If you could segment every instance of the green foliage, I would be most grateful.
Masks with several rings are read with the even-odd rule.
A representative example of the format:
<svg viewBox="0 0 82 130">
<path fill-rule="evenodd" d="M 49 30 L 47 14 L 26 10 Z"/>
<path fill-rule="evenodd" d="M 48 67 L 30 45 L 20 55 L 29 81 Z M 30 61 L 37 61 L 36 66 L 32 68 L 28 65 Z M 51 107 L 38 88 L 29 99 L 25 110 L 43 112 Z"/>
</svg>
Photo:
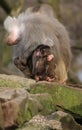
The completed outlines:
<svg viewBox="0 0 82 130">
<path fill-rule="evenodd" d="M 3 52 L 2 57 L 2 65 L 4 66 L 8 65 L 9 61 L 10 62 L 12 58 L 12 47 L 8 46 L 6 42 L 6 41 L 8 34 L 7 33 L 3 34 L 5 35 L 3 40 L 2 43 L 2 54 Z"/>
<path fill-rule="evenodd" d="M 48 0 L 48 2 L 53 8 L 58 18 L 60 18 L 60 0 Z"/>
</svg>

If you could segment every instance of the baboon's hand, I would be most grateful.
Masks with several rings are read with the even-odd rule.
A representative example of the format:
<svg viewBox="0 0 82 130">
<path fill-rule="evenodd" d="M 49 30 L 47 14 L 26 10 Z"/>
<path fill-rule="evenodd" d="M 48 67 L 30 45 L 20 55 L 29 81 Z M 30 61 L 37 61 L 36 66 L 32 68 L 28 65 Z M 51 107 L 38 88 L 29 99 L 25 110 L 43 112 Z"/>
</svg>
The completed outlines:
<svg viewBox="0 0 82 130">
<path fill-rule="evenodd" d="M 16 67 L 22 71 L 27 67 L 25 66 L 24 66 L 19 58 L 20 57 L 18 57 L 14 59 L 14 63 L 16 66 Z"/>
</svg>

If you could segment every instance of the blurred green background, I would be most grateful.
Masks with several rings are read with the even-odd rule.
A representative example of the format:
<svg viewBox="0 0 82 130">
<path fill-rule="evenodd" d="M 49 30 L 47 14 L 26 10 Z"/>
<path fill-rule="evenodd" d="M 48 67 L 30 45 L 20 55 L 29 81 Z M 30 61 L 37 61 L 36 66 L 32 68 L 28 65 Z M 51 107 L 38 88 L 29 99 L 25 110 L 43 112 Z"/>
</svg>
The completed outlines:
<svg viewBox="0 0 82 130">
<path fill-rule="evenodd" d="M 28 7 L 33 6 L 37 4 L 44 3 L 50 4 L 53 8 L 56 15 L 60 22 L 64 24 L 67 29 L 68 30 L 71 41 L 71 45 L 73 56 L 72 62 L 69 75 L 72 82 L 77 83 L 82 83 L 82 0 L 1 0 L 0 3 L 0 73 L 13 74 L 22 75 L 22 73 L 18 70 L 16 68 L 13 64 L 12 58 L 13 54 L 12 51 L 12 47 L 7 46 L 6 44 L 6 40 L 7 34 L 5 30 L 4 31 L 3 23 L 5 19 L 8 15 L 12 15 L 16 16 L 17 15 L 21 12 L 23 11 Z"/>
</svg>

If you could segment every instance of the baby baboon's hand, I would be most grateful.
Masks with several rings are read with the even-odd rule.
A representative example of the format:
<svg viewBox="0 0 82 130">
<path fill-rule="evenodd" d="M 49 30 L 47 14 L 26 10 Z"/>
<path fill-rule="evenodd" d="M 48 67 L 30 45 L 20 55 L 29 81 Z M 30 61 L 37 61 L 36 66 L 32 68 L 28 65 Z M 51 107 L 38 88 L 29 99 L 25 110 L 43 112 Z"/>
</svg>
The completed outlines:
<svg viewBox="0 0 82 130">
<path fill-rule="evenodd" d="M 47 60 L 47 61 L 51 61 L 54 57 L 54 56 L 55 55 L 52 54 L 48 55 Z"/>
</svg>

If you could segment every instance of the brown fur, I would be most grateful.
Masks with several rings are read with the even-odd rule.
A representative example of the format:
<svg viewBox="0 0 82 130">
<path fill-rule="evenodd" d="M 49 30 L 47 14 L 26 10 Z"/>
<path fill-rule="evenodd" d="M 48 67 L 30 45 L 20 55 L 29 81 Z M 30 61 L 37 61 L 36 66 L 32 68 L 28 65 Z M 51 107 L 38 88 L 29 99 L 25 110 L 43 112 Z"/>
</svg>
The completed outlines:
<svg viewBox="0 0 82 130">
<path fill-rule="evenodd" d="M 32 56 L 33 70 L 32 72 L 36 80 L 37 81 L 42 80 L 53 81 L 57 81 L 55 73 L 55 70 L 56 66 L 55 61 L 53 54 L 52 55 L 51 51 L 49 46 L 41 45 L 37 47 L 34 51 Z M 53 55 L 51 56 L 53 56 L 53 59 L 52 57 L 49 61 L 49 56 Z"/>
</svg>

